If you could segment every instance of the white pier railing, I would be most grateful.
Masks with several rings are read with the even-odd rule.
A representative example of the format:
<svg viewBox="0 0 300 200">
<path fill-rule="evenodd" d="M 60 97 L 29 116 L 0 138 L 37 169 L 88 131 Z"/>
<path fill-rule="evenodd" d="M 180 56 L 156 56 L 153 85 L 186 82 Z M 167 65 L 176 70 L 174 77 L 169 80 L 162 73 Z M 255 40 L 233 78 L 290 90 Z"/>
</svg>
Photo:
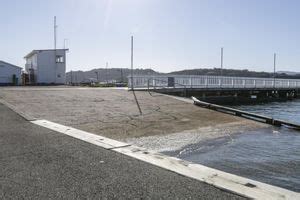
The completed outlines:
<svg viewBox="0 0 300 200">
<path fill-rule="evenodd" d="M 151 76 L 147 75 L 143 76 L 142 75 L 133 76 L 133 87 L 136 88 L 190 88 L 204 88 L 219 89 L 242 88 L 254 89 L 259 88 L 275 88 L 280 89 L 285 88 L 296 89 L 300 89 L 300 79 L 291 79 L 263 78 L 241 77 L 212 76 L 201 76 L 175 75 L 163 75 Z M 129 75 L 128 80 L 128 87 L 131 88 L 131 78 Z"/>
</svg>

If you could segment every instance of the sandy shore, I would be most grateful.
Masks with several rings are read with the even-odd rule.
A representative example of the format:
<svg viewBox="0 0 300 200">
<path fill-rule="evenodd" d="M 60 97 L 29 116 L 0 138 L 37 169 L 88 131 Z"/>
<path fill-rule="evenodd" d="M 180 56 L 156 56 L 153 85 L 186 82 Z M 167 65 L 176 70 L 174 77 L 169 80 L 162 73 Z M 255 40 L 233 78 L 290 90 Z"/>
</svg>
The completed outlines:
<svg viewBox="0 0 300 200">
<path fill-rule="evenodd" d="M 246 130 L 252 130 L 266 127 L 266 125 L 237 117 L 198 107 L 188 102 L 184 102 L 164 95 L 154 93 L 152 96 L 147 92 L 136 92 L 137 98 L 141 106 L 143 114 L 139 115 L 138 109 L 132 93 L 124 89 L 111 89 L 68 87 L 4 87 L 0 89 L 0 98 L 14 106 L 17 110 L 37 119 L 44 119 L 115 139 L 137 144 L 141 146 L 152 147 L 151 149 L 160 149 L 164 144 L 169 143 L 169 147 L 185 145 L 192 142 L 226 136 Z"/>
<path fill-rule="evenodd" d="M 200 142 L 213 139 L 227 137 L 230 141 L 234 135 L 243 133 L 244 132 L 248 132 L 253 130 L 265 128 L 266 126 L 258 124 L 255 122 L 249 121 L 247 122 L 243 122 L 242 126 L 240 122 L 234 122 L 226 123 L 214 126 L 210 126 L 200 127 L 197 129 L 188 130 L 176 133 L 169 134 L 165 135 L 159 135 L 144 137 L 134 138 L 130 138 L 126 139 L 126 143 L 131 143 L 148 149 L 159 152 L 174 151 L 179 150 L 190 144 L 196 144 Z"/>
</svg>

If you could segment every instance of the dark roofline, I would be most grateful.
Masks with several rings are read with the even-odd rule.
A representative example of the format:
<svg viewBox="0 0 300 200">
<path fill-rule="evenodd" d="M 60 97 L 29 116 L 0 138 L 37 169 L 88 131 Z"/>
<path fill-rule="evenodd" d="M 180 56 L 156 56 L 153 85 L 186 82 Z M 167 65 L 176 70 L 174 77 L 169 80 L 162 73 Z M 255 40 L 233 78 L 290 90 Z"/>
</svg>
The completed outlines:
<svg viewBox="0 0 300 200">
<path fill-rule="evenodd" d="M 10 65 L 10 66 L 18 68 L 23 69 L 23 68 L 12 64 L 1 60 L 0 61 L 1 62 L 5 64 Z"/>
<path fill-rule="evenodd" d="M 69 51 L 69 49 L 36 49 L 38 50 L 33 50 L 25 56 L 24 57 L 25 59 L 32 56 L 34 54 L 40 51 L 53 51 L 60 50 Z"/>
</svg>

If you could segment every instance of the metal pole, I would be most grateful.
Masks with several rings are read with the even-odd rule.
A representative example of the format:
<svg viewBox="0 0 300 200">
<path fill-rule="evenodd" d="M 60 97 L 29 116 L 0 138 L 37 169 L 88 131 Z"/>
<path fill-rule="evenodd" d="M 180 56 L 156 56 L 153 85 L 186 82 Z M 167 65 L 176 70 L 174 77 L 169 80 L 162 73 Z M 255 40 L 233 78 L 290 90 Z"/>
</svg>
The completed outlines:
<svg viewBox="0 0 300 200">
<path fill-rule="evenodd" d="M 221 49 L 221 73 L 220 71 L 222 77 L 223 73 L 223 46 Z"/>
<path fill-rule="evenodd" d="M 105 72 L 106 82 L 108 85 L 108 72 L 107 74 L 108 70 L 108 62 L 106 62 L 106 71 Z"/>
<path fill-rule="evenodd" d="M 275 80 L 276 74 L 276 53 L 274 53 L 274 73 L 273 76 Z"/>
<path fill-rule="evenodd" d="M 274 66 L 273 78 L 274 80 L 274 86 L 275 88 L 276 74 L 276 53 L 274 53 L 274 64 L 273 62 Z"/>
<path fill-rule="evenodd" d="M 133 91 L 133 36 L 131 36 L 131 88 Z"/>
<path fill-rule="evenodd" d="M 120 69 L 121 73 L 121 81 L 123 84 L 123 72 L 122 68 Z"/>
<path fill-rule="evenodd" d="M 133 36 L 131 36 L 131 88 L 136 102 L 140 115 L 142 115 L 142 111 L 137 98 L 134 90 L 133 83 Z"/>
<path fill-rule="evenodd" d="M 57 41 L 57 27 L 56 20 L 56 16 L 54 16 L 54 54 L 55 70 L 55 83 L 57 79 L 57 59 L 56 61 L 57 53 L 56 51 L 57 47 L 56 45 Z"/>
<path fill-rule="evenodd" d="M 54 16 L 54 48 L 56 51 L 56 47 L 57 33 L 57 29 L 56 20 L 56 16 Z"/>
</svg>

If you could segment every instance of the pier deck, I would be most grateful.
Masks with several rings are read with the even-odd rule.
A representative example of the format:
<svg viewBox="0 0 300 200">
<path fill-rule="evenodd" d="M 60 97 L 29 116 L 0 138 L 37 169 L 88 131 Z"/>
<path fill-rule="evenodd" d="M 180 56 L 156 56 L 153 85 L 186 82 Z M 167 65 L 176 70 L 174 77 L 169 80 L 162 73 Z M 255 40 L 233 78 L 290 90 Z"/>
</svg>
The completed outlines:
<svg viewBox="0 0 300 200">
<path fill-rule="evenodd" d="M 250 90 L 255 89 L 274 89 L 272 90 L 281 89 L 300 89 L 300 79 L 290 79 L 268 78 L 242 77 L 216 76 L 190 75 L 136 75 L 132 77 L 128 77 L 129 88 L 155 88 L 171 88 L 175 89 L 178 88 L 182 88 L 189 89 L 187 88 L 207 90 L 212 89 L 216 90 L 233 89 L 246 89 Z"/>
<path fill-rule="evenodd" d="M 208 96 L 207 102 L 212 100 L 208 97 L 232 97 L 232 101 L 239 98 L 250 99 L 254 96 L 259 100 L 295 98 L 300 95 L 300 80 L 296 79 L 259 78 L 247 77 L 207 76 L 172 75 L 149 75 L 139 76 L 137 75 L 132 77 L 128 77 L 129 88 L 141 91 L 154 91 L 162 93 L 184 96 L 188 97 L 195 96 L 201 97 L 204 102 Z"/>
</svg>

